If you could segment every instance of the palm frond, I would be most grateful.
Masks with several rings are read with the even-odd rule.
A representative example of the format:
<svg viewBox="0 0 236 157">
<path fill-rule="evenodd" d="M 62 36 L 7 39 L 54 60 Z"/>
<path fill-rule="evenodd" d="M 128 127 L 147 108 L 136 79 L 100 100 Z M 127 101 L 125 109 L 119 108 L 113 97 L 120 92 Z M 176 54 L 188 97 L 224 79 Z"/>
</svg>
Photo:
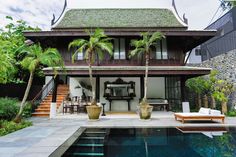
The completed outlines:
<svg viewBox="0 0 236 157">
<path fill-rule="evenodd" d="M 149 44 L 152 45 L 163 38 L 165 38 L 163 34 L 159 32 L 154 32 L 156 33 L 153 33 L 149 40 Z"/>
<path fill-rule="evenodd" d="M 96 49 L 100 49 L 105 51 L 109 53 L 111 55 L 113 55 L 113 44 L 109 42 L 98 42 L 96 45 Z"/>
<path fill-rule="evenodd" d="M 98 54 L 99 60 L 103 60 L 104 58 L 104 53 L 101 49 L 97 48 L 95 48 L 96 53 Z"/>
<path fill-rule="evenodd" d="M 73 47 L 81 47 L 83 45 L 88 43 L 88 41 L 84 39 L 75 39 L 77 40 L 73 40 L 73 41 L 69 43 L 68 48 L 69 49 L 71 49 Z"/>
</svg>

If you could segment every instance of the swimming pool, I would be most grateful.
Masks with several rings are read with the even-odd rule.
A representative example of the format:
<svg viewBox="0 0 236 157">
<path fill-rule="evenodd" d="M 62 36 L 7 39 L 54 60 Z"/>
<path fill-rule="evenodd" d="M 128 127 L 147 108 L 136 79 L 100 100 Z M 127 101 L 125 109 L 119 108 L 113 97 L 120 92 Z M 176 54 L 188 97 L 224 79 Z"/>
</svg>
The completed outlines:
<svg viewBox="0 0 236 157">
<path fill-rule="evenodd" d="M 175 128 L 128 128 L 124 129 L 112 128 L 96 129 L 94 128 L 86 129 L 81 135 L 69 148 L 62 157 L 75 156 L 85 157 L 84 156 L 96 157 L 100 156 L 105 157 L 236 157 L 236 128 L 232 127 L 231 128 L 219 127 L 177 127 Z"/>
</svg>

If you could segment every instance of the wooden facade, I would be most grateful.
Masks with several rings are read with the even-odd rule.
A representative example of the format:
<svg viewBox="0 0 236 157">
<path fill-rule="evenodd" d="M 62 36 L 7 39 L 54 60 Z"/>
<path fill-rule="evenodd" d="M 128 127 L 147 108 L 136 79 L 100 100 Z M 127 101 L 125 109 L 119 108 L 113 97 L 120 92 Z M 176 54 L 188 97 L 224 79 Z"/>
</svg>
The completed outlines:
<svg viewBox="0 0 236 157">
<path fill-rule="evenodd" d="M 97 58 L 93 66 L 93 78 L 94 76 L 96 81 L 97 99 L 101 98 L 99 88 L 101 88 L 100 79 L 103 77 L 132 77 L 140 79 L 140 99 L 144 93 L 144 85 L 145 63 L 144 56 L 129 58 L 129 52 L 133 49 L 130 45 L 131 39 L 140 39 L 140 32 L 148 32 L 152 33 L 158 31 L 162 32 L 165 36 L 167 57 L 158 58 L 154 47 L 150 56 L 150 66 L 149 75 L 151 77 L 160 77 L 165 78 L 165 98 L 174 105 L 178 103 L 178 104 L 185 99 L 184 94 L 184 87 L 186 79 L 197 76 L 209 74 L 211 69 L 201 68 L 185 68 L 185 60 L 187 52 L 202 43 L 213 37 L 217 33 L 214 31 L 205 31 L 187 30 L 187 26 L 177 27 L 160 27 L 155 27 L 116 27 L 108 28 L 106 27 L 102 28 L 108 36 L 115 39 L 118 38 L 123 38 L 125 42 L 124 46 L 125 56 L 123 59 L 114 59 L 114 56 L 105 55 L 104 60 L 100 61 Z M 66 73 L 63 69 L 58 69 L 60 75 L 66 75 L 66 77 L 88 77 L 88 68 L 86 62 L 83 58 L 78 59 L 72 64 L 72 55 L 75 50 L 68 50 L 68 44 L 73 40 L 77 38 L 83 38 L 88 39 L 88 34 L 84 31 L 86 27 L 80 28 L 58 28 L 54 27 L 51 31 L 27 32 L 23 32 L 26 37 L 34 42 L 38 42 L 45 48 L 50 47 L 54 47 L 58 49 L 64 60 Z M 45 68 L 43 72 L 47 75 L 53 75 L 53 70 L 50 68 Z M 173 91 L 179 91 L 179 93 L 173 93 Z M 96 28 L 87 27 L 91 30 Z M 161 68 L 156 68 L 154 67 L 163 67 Z"/>
</svg>

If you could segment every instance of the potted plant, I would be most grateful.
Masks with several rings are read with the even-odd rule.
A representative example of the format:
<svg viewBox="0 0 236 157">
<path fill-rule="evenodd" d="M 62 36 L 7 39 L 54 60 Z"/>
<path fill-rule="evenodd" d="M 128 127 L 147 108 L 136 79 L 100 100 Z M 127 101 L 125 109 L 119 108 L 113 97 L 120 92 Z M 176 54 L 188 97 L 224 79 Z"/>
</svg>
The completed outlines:
<svg viewBox="0 0 236 157">
<path fill-rule="evenodd" d="M 146 33 L 141 33 L 141 35 L 142 39 L 138 40 L 132 40 L 131 42 L 131 46 L 132 46 L 136 49 L 133 49 L 130 53 L 130 57 L 134 56 L 138 54 L 144 54 L 145 56 L 145 73 L 144 88 L 145 86 L 144 92 L 144 96 L 138 107 L 138 108 L 140 119 L 145 120 L 147 120 L 151 118 L 151 114 L 152 112 L 153 106 L 150 106 L 147 101 L 147 86 L 148 72 L 149 60 L 151 51 L 151 47 L 155 46 L 157 42 L 161 40 L 161 39 L 165 37 L 159 32 L 156 32 L 151 35 L 149 32 L 144 32 Z"/>
<path fill-rule="evenodd" d="M 107 37 L 102 29 L 96 29 L 93 33 L 91 32 L 86 30 L 89 36 L 89 40 L 83 39 L 76 39 L 71 42 L 70 42 L 68 47 L 69 49 L 72 47 L 76 48 L 76 50 L 72 57 L 72 62 L 74 62 L 75 57 L 77 53 L 81 53 L 85 52 L 85 59 L 88 65 L 89 73 L 90 83 L 92 87 L 92 100 L 90 105 L 86 106 L 87 111 L 89 119 L 92 120 L 98 120 L 101 112 L 101 106 L 98 106 L 96 101 L 95 86 L 93 79 L 92 72 L 92 66 L 95 62 L 95 58 L 98 54 L 98 59 L 102 60 L 105 52 L 108 52 L 111 56 L 113 53 L 113 45 L 111 42 L 112 39 Z"/>
</svg>

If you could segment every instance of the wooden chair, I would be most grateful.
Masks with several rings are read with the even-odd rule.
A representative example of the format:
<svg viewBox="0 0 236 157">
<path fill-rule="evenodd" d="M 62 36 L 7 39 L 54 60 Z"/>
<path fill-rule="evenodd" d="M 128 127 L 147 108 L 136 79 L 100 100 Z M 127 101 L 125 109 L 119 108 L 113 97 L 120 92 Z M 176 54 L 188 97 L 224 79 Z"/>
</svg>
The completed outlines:
<svg viewBox="0 0 236 157">
<path fill-rule="evenodd" d="M 63 100 L 63 115 L 65 112 L 66 114 L 68 110 L 71 114 L 73 110 L 72 108 L 73 106 L 72 107 L 72 102 L 68 100 Z"/>
</svg>

